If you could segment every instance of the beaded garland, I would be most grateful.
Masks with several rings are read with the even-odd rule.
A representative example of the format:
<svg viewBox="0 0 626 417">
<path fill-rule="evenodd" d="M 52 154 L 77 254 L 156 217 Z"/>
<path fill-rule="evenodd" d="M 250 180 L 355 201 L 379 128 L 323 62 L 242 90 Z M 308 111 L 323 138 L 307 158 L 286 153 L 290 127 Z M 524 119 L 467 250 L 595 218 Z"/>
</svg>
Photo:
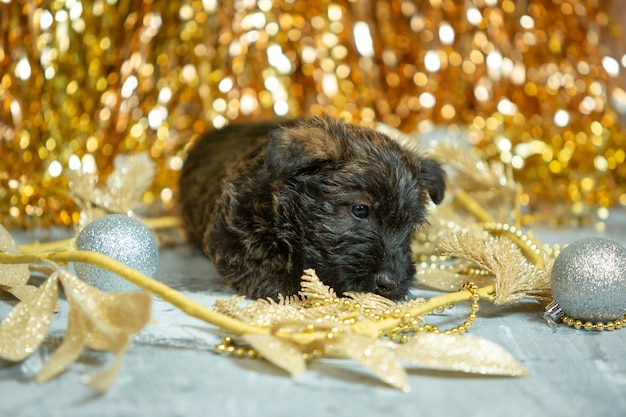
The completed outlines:
<svg viewBox="0 0 626 417">
<path fill-rule="evenodd" d="M 588 331 L 592 330 L 599 331 L 609 331 L 618 330 L 626 326 L 626 316 L 620 320 L 610 321 L 606 322 L 599 322 L 593 323 L 589 321 L 584 322 L 581 320 L 565 316 L 560 320 L 565 324 L 578 330 L 583 329 Z"/>
<path fill-rule="evenodd" d="M 472 282 L 467 282 L 461 290 L 469 290 L 471 302 L 470 311 L 466 320 L 461 325 L 442 331 L 438 326 L 422 322 L 420 318 L 412 316 L 409 312 L 396 307 L 392 310 L 376 311 L 369 307 L 365 307 L 351 299 L 340 299 L 335 297 L 321 300 L 317 304 L 322 305 L 342 302 L 347 310 L 351 310 L 367 319 L 379 322 L 387 318 L 402 319 L 397 326 L 384 332 L 382 337 L 397 343 L 407 343 L 413 335 L 426 332 L 437 334 L 454 335 L 461 335 L 470 330 L 480 308 L 479 304 L 480 296 L 478 292 L 478 286 Z M 216 352 L 240 358 L 261 358 L 261 354 L 253 348 L 237 342 L 236 338 L 232 336 L 225 336 L 221 342 L 215 346 Z M 302 352 L 303 360 L 310 360 L 320 357 L 322 353 L 319 349 L 313 347 L 310 351 Z M 356 321 L 353 315 L 343 321 L 337 317 L 324 316 L 324 321 L 334 321 L 338 323 L 350 325 Z M 453 309 L 455 304 L 451 303 L 444 306 L 439 306 L 429 313 L 443 313 L 445 309 Z M 325 337 L 330 339 L 338 335 L 338 328 L 331 327 Z M 312 324 L 305 326 L 305 331 L 314 332 L 316 327 Z"/>
<path fill-rule="evenodd" d="M 321 282 L 313 270 L 304 271 L 299 297 L 284 297 L 277 302 L 259 300 L 243 303 L 240 297 L 218 299 L 211 310 L 200 305 L 174 290 L 113 259 L 97 253 L 72 248 L 72 240 L 40 245 L 36 243 L 17 248 L 8 233 L 0 234 L 8 253 L 0 253 L 0 262 L 10 264 L 44 263 L 37 271 L 50 275 L 38 289 L 28 285 L 28 267 L 20 274 L 7 274 L 8 269 L 0 268 L 0 283 L 9 292 L 22 300 L 0 326 L 0 356 L 13 360 L 20 360 L 32 353 L 45 337 L 49 315 L 53 314 L 57 295 L 54 291 L 60 283 L 64 289 L 81 286 L 79 306 L 91 306 L 85 299 L 108 300 L 101 308 L 121 307 L 136 293 L 125 293 L 111 299 L 58 267 L 70 261 L 87 263 L 102 267 L 159 296 L 190 315 L 219 327 L 231 334 L 215 347 L 218 352 L 239 357 L 261 357 L 294 375 L 303 374 L 307 361 L 320 357 L 338 357 L 356 360 L 385 382 L 406 392 L 409 387 L 405 372 L 399 360 L 434 369 L 516 376 L 526 375 L 524 368 L 501 348 L 485 340 L 465 334 L 472 326 L 479 308 L 479 298 L 505 305 L 527 297 L 543 302 L 549 297 L 549 282 L 546 278 L 558 248 L 547 249 L 517 227 L 521 213 L 515 203 L 509 209 L 507 195 L 518 189 L 495 163 L 481 171 L 484 184 L 499 184 L 488 194 L 508 216 L 508 221 L 493 221 L 499 214 L 486 210 L 480 190 L 469 195 L 460 187 L 483 166 L 477 161 L 465 160 L 458 164 L 447 201 L 439 205 L 433 216 L 436 220 L 416 238 L 416 257 L 426 259 L 432 246 L 437 248 L 436 255 L 430 255 L 431 267 L 421 265 L 419 278 L 424 284 L 450 291 L 462 280 L 484 281 L 479 285 L 471 283 L 459 286 L 459 290 L 426 301 L 418 298 L 396 303 L 374 294 L 354 293 L 341 298 Z M 91 217 L 94 203 L 98 208 L 98 201 L 110 201 L 116 195 L 134 194 L 135 186 L 129 189 L 120 184 L 102 189 L 92 189 L 89 175 L 84 182 L 85 189 L 70 190 L 79 201 L 88 202 L 81 217 Z M 461 325 L 445 330 L 423 321 L 426 315 L 443 312 L 464 300 L 472 301 L 467 319 Z M 56 360 L 48 362 L 35 379 L 42 382 L 55 376 L 74 360 L 74 355 L 55 355 Z M 101 391 L 106 390 L 115 379 L 105 372 L 103 378 L 94 378 L 89 384 Z M 603 324 L 579 324 L 582 328 L 611 330 L 623 327 L 623 322 Z M 115 178 L 138 162 L 122 158 L 110 178 Z M 176 227 L 179 223 L 165 219 L 150 219 L 152 227 Z M 118 362 L 128 346 L 124 344 L 106 347 L 117 354 Z M 69 335 L 63 343 L 89 342 Z M 449 273 L 440 269 L 445 263 L 456 265 Z M 100 316 L 87 309 L 81 313 L 100 320 Z M 138 326 L 124 329 L 126 333 L 137 331 Z M 468 212 L 481 223 L 476 223 L 467 218 Z M 132 201 L 124 207 L 133 208 Z"/>
<path fill-rule="evenodd" d="M 620 7 L 619 3 L 575 0 L 528 1 L 523 9 L 510 0 L 471 0 L 461 4 L 450 0 L 410 1 L 406 0 L 356 1 L 287 0 L 229 1 L 197 0 L 132 2 L 127 0 L 95 1 L 90 6 L 74 0 L 33 2 L 20 0 L 0 3 L 0 31 L 6 35 L 0 46 L 0 208 L 3 224 L 29 226 L 79 223 L 78 209 L 64 193 L 69 184 L 63 170 L 79 166 L 88 171 L 97 167 L 106 175 L 116 154 L 146 150 L 159 166 L 155 185 L 143 195 L 143 202 L 155 212 L 172 210 L 176 192 L 175 181 L 185 156 L 184 146 L 195 134 L 239 120 L 324 112 L 366 125 L 379 121 L 408 132 L 428 132 L 435 124 L 469 130 L 471 143 L 482 156 L 508 163 L 525 189 L 520 202 L 535 209 L 524 220 L 570 218 L 591 214 L 603 221 L 612 206 L 626 204 L 625 136 L 620 126 L 620 113 L 626 112 L 625 74 L 626 57 L 619 13 L 605 8 Z"/>
</svg>

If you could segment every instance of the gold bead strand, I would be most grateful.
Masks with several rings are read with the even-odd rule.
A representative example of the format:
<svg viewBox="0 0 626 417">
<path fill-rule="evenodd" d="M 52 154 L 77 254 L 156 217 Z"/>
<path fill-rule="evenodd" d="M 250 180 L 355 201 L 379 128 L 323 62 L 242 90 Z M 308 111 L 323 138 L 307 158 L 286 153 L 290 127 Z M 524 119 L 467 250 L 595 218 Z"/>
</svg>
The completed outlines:
<svg viewBox="0 0 626 417">
<path fill-rule="evenodd" d="M 624 327 L 626 327 L 626 316 L 620 319 L 613 321 L 609 321 L 605 322 L 599 321 L 595 323 L 565 316 L 561 319 L 564 324 L 577 330 L 596 331 L 600 332 L 605 331 L 610 331 L 622 329 Z"/>
<path fill-rule="evenodd" d="M 228 356 L 234 356 L 240 358 L 248 358 L 252 359 L 261 357 L 259 353 L 254 349 L 249 347 L 237 346 L 234 340 L 231 336 L 225 336 L 220 344 L 218 344 L 214 347 L 217 353 L 224 354 Z"/>
<path fill-rule="evenodd" d="M 437 334 L 441 333 L 449 335 L 463 334 L 470 330 L 477 317 L 476 313 L 480 310 L 479 304 L 480 296 L 478 292 L 478 286 L 472 282 L 467 282 L 460 291 L 470 291 L 472 303 L 470 307 L 471 312 L 469 313 L 466 321 L 461 325 L 445 330 L 441 330 L 438 326 L 427 323 L 421 324 L 415 319 L 411 317 L 406 317 L 394 328 L 387 332 L 387 337 L 391 340 L 398 343 L 404 343 L 409 341 L 414 334 L 428 332 Z M 448 304 L 439 307 L 434 311 L 443 313 L 444 309 L 450 309 L 454 308 L 454 304 Z"/>
</svg>

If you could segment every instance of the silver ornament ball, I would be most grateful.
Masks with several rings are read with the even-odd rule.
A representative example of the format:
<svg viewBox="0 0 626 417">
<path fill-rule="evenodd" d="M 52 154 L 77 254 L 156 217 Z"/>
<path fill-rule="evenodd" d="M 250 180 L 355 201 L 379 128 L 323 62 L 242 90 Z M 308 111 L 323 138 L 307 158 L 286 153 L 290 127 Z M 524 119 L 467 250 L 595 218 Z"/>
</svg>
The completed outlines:
<svg viewBox="0 0 626 417">
<path fill-rule="evenodd" d="M 150 277 L 155 274 L 158 262 L 158 248 L 154 237 L 149 229 L 139 220 L 123 215 L 114 214 L 105 216 L 94 220 L 81 231 L 76 240 L 76 246 L 78 250 L 97 252 L 110 257 Z M 78 263 L 74 265 L 77 276 L 89 284 L 104 291 L 120 292 L 141 290 L 139 287 L 114 273 L 99 267 L 84 263 Z"/>
<path fill-rule="evenodd" d="M 551 273 L 551 287 L 554 298 L 561 308 L 564 314 L 575 319 L 592 322 L 617 320 L 623 318 L 626 313 L 626 249 L 614 241 L 604 238 L 592 237 L 579 240 L 569 245 L 563 249 L 555 261 Z"/>
</svg>

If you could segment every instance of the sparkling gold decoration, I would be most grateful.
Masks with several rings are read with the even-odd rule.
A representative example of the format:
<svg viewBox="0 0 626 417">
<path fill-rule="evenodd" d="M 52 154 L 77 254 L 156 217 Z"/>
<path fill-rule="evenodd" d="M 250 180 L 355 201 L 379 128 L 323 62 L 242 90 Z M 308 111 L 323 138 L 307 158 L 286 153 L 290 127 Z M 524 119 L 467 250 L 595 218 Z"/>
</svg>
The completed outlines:
<svg viewBox="0 0 626 417">
<path fill-rule="evenodd" d="M 495 160 L 486 163 L 483 153 L 462 148 L 471 145 L 471 140 L 455 140 L 449 128 L 444 139 L 431 147 L 432 154 L 450 167 L 450 194 L 432 215 L 432 224 L 420 229 L 416 236 L 414 248 L 416 259 L 421 262 L 417 278 L 424 283 L 453 292 L 426 300 L 418 299 L 403 303 L 395 303 L 374 294 L 349 294 L 340 298 L 309 269 L 303 277 L 302 291 L 298 297 L 283 298 L 278 302 L 263 300 L 245 302 L 239 297 L 218 301 L 212 309 L 199 305 L 173 289 L 101 254 L 75 250 L 71 240 L 48 245 L 33 244 L 17 248 L 6 230 L 0 227 L 0 273 L 0 289 L 24 297 L 0 326 L 0 356 L 20 360 L 33 352 L 44 338 L 54 309 L 59 283 L 67 291 L 72 291 L 67 337 L 36 379 L 41 382 L 53 377 L 73 361 L 85 346 L 115 352 L 117 358 L 111 365 L 86 379 L 98 390 L 106 390 L 114 380 L 131 333 L 139 330 L 147 320 L 149 303 L 136 307 L 141 314 L 121 324 L 118 319 L 127 300 L 115 299 L 86 285 L 59 267 L 70 262 L 88 263 L 108 270 L 160 297 L 186 313 L 230 333 L 215 349 L 239 357 L 262 357 L 294 375 L 303 373 L 309 360 L 321 357 L 341 357 L 355 360 L 387 384 L 404 391 L 409 389 L 402 361 L 434 369 L 516 376 L 527 374 L 522 366 L 498 347 L 480 339 L 463 336 L 474 324 L 481 299 L 503 304 L 526 298 L 547 302 L 546 273 L 559 249 L 540 245 L 531 234 L 520 231 L 524 221 L 523 206 L 528 197 L 514 178 L 512 165 Z M 133 169 L 141 171 L 150 165 L 145 157 L 117 157 L 114 169 L 102 187 L 95 157 L 77 157 L 68 156 L 68 174 L 55 177 L 69 184 L 69 198 L 75 200 L 75 212 L 69 217 L 72 224 L 114 209 L 135 216 L 137 186 L 145 190 L 149 184 L 126 184 Z M 470 312 L 462 324 L 446 330 L 424 322 L 426 315 L 440 313 L 464 301 L 471 301 Z M 40 287 L 26 292 L 25 271 L 4 266 L 32 264 L 48 277 Z M 374 47 L 359 40 L 356 51 L 366 57 Z M 582 328 L 608 329 L 609 324 L 582 324 Z M 421 140 L 433 139 L 433 131 L 426 129 L 419 136 Z M 362 36 L 367 27 L 357 20 L 354 25 Z M 155 219 L 154 224 L 177 225 L 176 221 Z M 138 303 L 150 297 L 140 292 Z M 277 108 L 273 105 L 264 109 L 275 113 Z M 94 304 L 77 304 L 87 298 Z M 382 114 L 378 108 L 370 121 Z M 404 137 L 399 140 L 416 141 L 414 137 Z M 30 190 L 20 189 L 28 197 Z M 300 2 L 286 3 L 296 7 Z M 289 103 L 290 95 L 282 96 Z"/>
<path fill-rule="evenodd" d="M 226 340 L 216 349 L 240 357 L 262 357 L 294 375 L 304 373 L 307 360 L 321 356 L 350 358 L 358 362 L 387 384 L 404 391 L 409 389 L 406 373 L 400 361 L 419 352 L 416 348 L 399 349 L 400 356 L 396 355 L 397 344 L 393 338 L 404 344 L 412 344 L 416 333 L 425 332 L 443 337 L 454 337 L 469 329 L 478 309 L 478 299 L 493 299 L 494 285 L 478 288 L 472 284 L 460 291 L 427 301 L 419 300 L 396 303 L 374 294 L 349 294 L 344 298 L 337 297 L 333 290 L 323 284 L 312 269 L 305 272 L 300 296 L 283 299 L 279 303 L 269 300 L 256 300 L 240 308 L 241 298 L 236 297 L 217 302 L 213 310 L 203 307 L 170 288 L 113 259 L 102 254 L 66 248 L 57 251 L 25 253 L 0 253 L 0 264 L 45 263 L 40 272 L 47 271 L 49 276 L 36 292 L 36 296 L 18 304 L 0 326 L 0 356 L 12 360 L 22 360 L 34 352 L 45 336 L 56 303 L 58 283 L 67 291 L 70 309 L 67 333 L 63 342 L 35 378 L 42 383 L 57 375 L 76 359 L 84 347 L 111 351 L 118 356 L 109 367 L 86 379 L 96 390 L 106 390 L 114 380 L 124 352 L 130 343 L 129 335 L 139 330 L 148 322 L 151 296 L 143 292 L 127 293 L 105 293 L 82 282 L 57 266 L 69 262 L 85 262 L 104 268 L 125 278 L 178 307 L 186 313 L 233 333 L 251 348 L 236 347 L 232 338 Z M 483 356 L 462 354 L 474 348 L 464 346 L 465 339 L 451 339 L 429 345 L 437 348 L 446 345 L 451 349 L 447 357 L 436 362 L 437 369 L 457 370 L 515 376 L 523 375 L 527 372 L 514 360 L 495 367 L 482 362 Z M 435 326 L 419 324 L 423 315 L 448 308 L 464 300 L 472 300 L 471 314 L 463 325 L 440 334 Z M 434 352 L 430 351 L 428 359 L 415 358 L 414 363 L 424 366 L 432 362 Z M 9 279 L 0 276 L 2 288 L 8 287 Z M 467 339 L 472 346 L 476 346 L 476 339 Z M 503 352 L 499 357 L 508 357 Z"/>
<path fill-rule="evenodd" d="M 26 284 L 30 278 L 30 272 L 27 265 L 20 265 L 0 264 L 0 276 L 2 279 L 0 282 L 0 288 L 11 293 L 19 299 L 23 299 L 22 294 L 24 288 L 29 288 L 33 289 L 35 288 Z M 0 227 L 0 252 L 12 254 L 18 254 L 20 251 L 11 236 L 5 228 Z"/>
<path fill-rule="evenodd" d="M 46 336 L 55 311 L 58 305 L 58 291 L 61 284 L 69 304 L 69 314 L 67 330 L 63 341 L 35 377 L 38 382 L 44 382 L 58 375 L 72 362 L 76 360 L 85 347 L 115 353 L 116 358 L 112 365 L 88 378 L 88 382 L 97 390 L 106 391 L 114 380 L 122 357 L 130 342 L 130 335 L 139 331 L 147 324 L 150 316 L 151 296 L 145 292 L 122 293 L 106 293 L 89 286 L 48 260 L 47 256 L 53 257 L 53 252 L 43 256 L 27 255 L 19 253 L 0 253 L 1 264 L 16 264 L 11 266 L 27 265 L 32 262 L 44 263 L 43 267 L 37 268 L 38 272 L 47 273 L 48 277 L 40 287 L 27 297 L 22 299 L 0 324 L 0 358 L 20 362 L 35 352 Z M 15 282 L 10 269 L 2 268 L 0 276 L 0 289 L 13 293 L 26 285 L 25 281 Z M 4 228 L 0 225 L 1 245 L 10 246 L 15 244 Z"/>
<path fill-rule="evenodd" d="M 44 339 L 50 325 L 51 317 L 54 312 L 58 294 L 58 274 L 53 274 L 38 290 L 32 299 L 26 300 L 19 303 L 0 324 L 0 357 L 17 362 L 23 360 L 36 350 Z"/>
<path fill-rule="evenodd" d="M 420 229 L 415 238 L 412 247 L 418 266 L 417 278 L 422 284 L 446 291 L 458 289 L 465 283 L 471 280 L 483 286 L 495 284 L 495 304 L 509 304 L 522 299 L 531 298 L 546 304 L 551 301 L 550 278 L 551 267 L 558 252 L 558 248 L 542 246 L 531 233 L 522 231 L 523 214 L 520 202 L 523 192 L 520 184 L 516 182 L 506 164 L 498 161 L 487 162 L 479 158 L 478 154 L 465 151 L 455 135 L 444 132 L 435 136 L 427 134 L 429 140 L 437 140 L 431 149 L 434 158 L 450 160 L 448 181 L 449 195 L 430 214 L 430 224 Z M 398 137 L 401 142 L 408 141 L 406 137 Z"/>
<path fill-rule="evenodd" d="M 142 197 L 148 190 L 154 180 L 155 174 L 155 165 L 146 152 L 141 152 L 130 155 L 118 154 L 113 160 L 113 170 L 108 176 L 103 186 L 98 186 L 100 179 L 100 172 L 94 165 L 84 165 L 76 160 L 76 165 L 66 171 L 66 175 L 71 197 L 80 214 L 77 224 L 79 231 L 97 218 L 101 217 L 106 214 L 113 214 L 136 215 L 137 211 L 141 211 Z"/>
<path fill-rule="evenodd" d="M 254 351 L 270 362 L 278 366 L 291 374 L 296 376 L 304 374 L 306 370 L 305 360 L 301 351 L 296 343 L 270 335 L 245 335 L 241 338 L 247 343 L 254 347 Z"/>
<path fill-rule="evenodd" d="M 469 282 L 461 288 L 470 292 L 472 302 L 467 320 L 462 324 L 456 327 L 442 331 L 436 326 L 429 324 L 423 324 L 420 320 L 413 318 L 410 314 L 406 316 L 405 320 L 401 322 L 394 328 L 385 332 L 389 339 L 398 342 L 407 342 L 417 334 L 423 332 L 442 333 L 448 335 L 464 334 L 470 330 L 477 316 L 476 314 L 479 310 L 479 305 L 480 295 L 476 284 Z M 441 314 L 447 308 L 454 308 L 454 303 L 449 305 L 437 307 L 435 311 Z M 395 309 L 394 314 L 401 314 L 402 309 Z"/>
<path fill-rule="evenodd" d="M 242 296 L 218 300 L 214 306 L 216 311 L 253 324 L 271 328 L 271 335 L 247 334 L 225 338 L 216 348 L 218 352 L 242 358 L 261 357 L 293 375 L 301 375 L 305 370 L 307 360 L 319 357 L 337 357 L 355 360 L 387 384 L 404 391 L 409 388 L 405 371 L 400 362 L 404 361 L 424 368 L 515 376 L 525 375 L 526 371 L 518 362 L 498 346 L 478 338 L 454 338 L 470 329 L 479 309 L 478 302 L 481 297 L 488 298 L 490 289 L 480 292 L 476 284 L 465 285 L 463 299 L 473 300 L 467 321 L 460 326 L 444 331 L 435 326 L 423 323 L 421 315 L 454 307 L 451 299 L 426 302 L 420 299 L 397 303 L 374 294 L 348 294 L 342 298 L 337 297 L 333 290 L 323 284 L 311 269 L 303 274 L 302 289 L 298 296 L 282 300 L 278 303 L 271 300 L 256 300 L 241 306 Z M 487 349 L 479 352 L 474 349 L 481 347 Z"/>
<path fill-rule="evenodd" d="M 384 382 L 395 388 L 408 392 L 410 388 L 407 375 L 404 369 L 396 357 L 394 351 L 380 341 L 369 337 L 353 334 L 336 336 L 328 339 L 324 346 L 325 353 L 331 357 L 346 358 L 354 360 L 358 362 Z"/>
<path fill-rule="evenodd" d="M 394 353 L 401 359 L 428 369 L 449 370 L 473 373 L 495 375 L 509 375 L 524 376 L 528 375 L 527 371 L 507 352 L 497 345 L 487 340 L 469 335 L 462 336 L 454 335 L 436 335 L 427 333 L 418 335 L 412 339 L 410 343 L 399 345 Z"/>
<path fill-rule="evenodd" d="M 340 326 L 353 324 L 360 316 L 377 321 L 390 318 L 400 319 L 403 311 L 419 306 L 424 303 L 424 299 L 417 299 L 402 303 L 396 303 L 388 299 L 373 293 L 349 293 L 341 298 L 336 295 L 333 289 L 323 284 L 313 270 L 304 270 L 301 285 L 301 290 L 297 297 L 292 297 L 278 301 L 260 299 L 250 302 L 241 307 L 245 297 L 234 297 L 216 301 L 215 310 L 241 320 L 260 326 L 275 326 L 277 321 L 312 322 L 322 320 L 330 326 Z"/>
<path fill-rule="evenodd" d="M 568 218 L 592 214 L 602 221 L 614 204 L 626 205 L 626 145 L 619 112 L 626 112 L 623 34 L 619 2 L 564 0 L 549 2 L 531 0 L 521 5 L 508 0 L 430 1 L 386 0 L 379 1 L 265 0 L 245 2 L 236 0 L 114 1 L 13 1 L 0 2 L 0 32 L 5 34 L 0 45 L 0 208 L 3 224 L 24 226 L 71 225 L 80 222 L 77 205 L 67 196 L 68 178 L 62 173 L 76 165 L 101 167 L 104 178 L 110 173 L 116 154 L 146 151 L 157 164 L 156 182 L 140 199 L 155 213 L 172 211 L 177 174 L 185 157 L 184 145 L 196 134 L 238 120 L 324 112 L 366 125 L 382 122 L 407 132 L 429 132 L 434 125 L 447 125 L 451 131 L 468 130 L 470 142 L 485 158 L 504 161 L 524 187 L 521 203 L 534 209 L 524 220 L 550 212 L 549 219 Z"/>
<path fill-rule="evenodd" d="M 546 302 L 551 299 L 549 268 L 545 269 L 538 268 L 533 264 L 527 261 L 518 247 L 512 245 L 509 239 L 488 237 L 484 239 L 478 239 L 467 233 L 459 233 L 448 236 L 441 241 L 438 248 L 441 254 L 447 256 L 453 256 L 472 261 L 481 268 L 490 272 L 495 276 L 496 288 L 495 304 L 507 304 L 523 298 L 534 298 Z"/>
<path fill-rule="evenodd" d="M 600 321 L 593 323 L 589 321 L 584 321 L 566 316 L 561 319 L 564 324 L 565 324 L 578 330 L 583 329 L 588 331 L 593 330 L 600 332 L 605 331 L 609 331 L 618 330 L 626 327 L 626 316 L 621 319 L 610 321 L 604 322 Z"/>
<path fill-rule="evenodd" d="M 67 330 L 63 342 L 55 351 L 36 376 L 37 382 L 44 382 L 54 377 L 64 370 L 68 364 L 76 360 L 85 347 L 103 351 L 109 351 L 121 357 L 130 344 L 130 335 L 138 332 L 146 325 L 150 318 L 151 297 L 146 293 L 139 292 L 119 293 L 107 293 L 92 287 L 62 269 L 58 274 L 60 282 L 68 299 L 69 305 L 69 314 Z"/>
</svg>

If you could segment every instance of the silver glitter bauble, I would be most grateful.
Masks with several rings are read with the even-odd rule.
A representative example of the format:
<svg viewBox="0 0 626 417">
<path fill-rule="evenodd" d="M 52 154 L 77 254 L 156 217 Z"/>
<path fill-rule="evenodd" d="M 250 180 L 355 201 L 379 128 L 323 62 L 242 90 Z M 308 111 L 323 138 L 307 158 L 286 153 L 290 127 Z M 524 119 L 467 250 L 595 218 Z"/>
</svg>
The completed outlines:
<svg viewBox="0 0 626 417">
<path fill-rule="evenodd" d="M 158 260 L 158 248 L 154 237 L 149 229 L 139 220 L 123 215 L 108 215 L 95 220 L 85 227 L 79 234 L 76 240 L 76 249 L 101 253 L 114 259 L 150 277 L 156 272 Z M 140 288 L 114 273 L 93 265 L 82 263 L 76 263 L 75 268 L 77 276 L 89 284 L 104 291 L 118 292 L 139 290 Z"/>
<path fill-rule="evenodd" d="M 592 322 L 605 321 L 611 321 L 623 318 L 626 313 L 626 249 L 614 241 L 603 238 L 592 237 L 579 240 L 569 245 L 563 249 L 555 261 L 551 274 L 551 286 L 553 295 L 565 315 L 579 320 Z"/>
</svg>

